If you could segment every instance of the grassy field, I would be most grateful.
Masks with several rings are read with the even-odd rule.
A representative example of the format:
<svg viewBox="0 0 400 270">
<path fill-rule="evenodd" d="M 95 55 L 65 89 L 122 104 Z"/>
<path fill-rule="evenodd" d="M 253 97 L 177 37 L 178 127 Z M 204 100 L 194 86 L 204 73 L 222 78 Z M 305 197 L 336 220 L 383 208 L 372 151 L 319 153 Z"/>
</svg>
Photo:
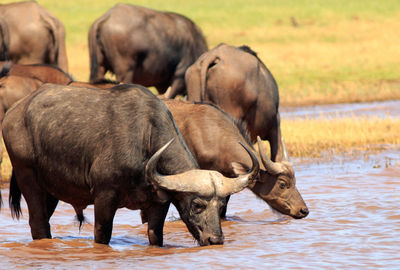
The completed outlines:
<svg viewBox="0 0 400 270">
<path fill-rule="evenodd" d="M 305 119 L 283 120 L 281 126 L 282 130 L 288 150 L 290 156 L 304 158 L 302 157 L 320 158 L 327 157 L 331 155 L 359 153 L 359 150 L 366 151 L 378 151 L 388 147 L 395 147 L 400 145 L 400 119 L 387 117 L 388 118 L 371 117 L 373 118 L 359 117 L 349 117 L 345 118 L 336 118 L 328 120 L 324 119 Z"/>
<path fill-rule="evenodd" d="M 400 1 L 396 0 L 377 1 L 373 0 L 287 0 L 283 1 L 263 0 L 210 0 L 194 1 L 172 0 L 128 0 L 123 2 L 146 6 L 160 10 L 174 11 L 186 15 L 201 27 L 211 48 L 222 42 L 233 45 L 247 44 L 257 52 L 276 78 L 280 88 L 281 104 L 288 106 L 322 103 L 355 102 L 376 100 L 399 99 L 400 95 L 400 36 L 397 31 L 400 27 Z M 49 10 L 64 22 L 67 34 L 67 50 L 70 66 L 70 73 L 78 80 L 87 81 L 89 74 L 89 61 L 87 43 L 88 30 L 93 21 L 117 3 L 117 1 L 97 0 L 72 0 L 68 1 L 38 0 L 38 2 Z M 2 4 L 11 1 L 0 0 Z"/>
<path fill-rule="evenodd" d="M 370 101 L 394 99 L 400 99 L 400 19 L 400 0 L 285 0 L 281 1 L 267 0 L 210 0 L 194 1 L 172 0 L 127 0 L 123 3 L 132 3 L 160 10 L 172 11 L 186 15 L 201 27 L 211 48 L 222 42 L 236 46 L 247 44 L 256 51 L 275 77 L 279 86 L 282 106 L 293 106 L 315 104 Z M 346 118 L 329 120 L 282 120 L 282 131 L 285 137 L 290 155 L 296 157 L 308 156 L 319 157 L 327 152 L 339 152 L 360 147 L 366 149 L 383 144 L 399 145 L 400 121 L 395 119 L 372 119 Z M 67 1 L 39 0 L 37 1 L 64 22 L 67 34 L 67 50 L 70 72 L 76 80 L 87 81 L 89 76 L 89 61 L 87 43 L 87 33 L 92 22 L 117 3 L 117 1 L 97 0 L 71 0 Z M 3 165 L 3 172 L 6 176 L 10 172 L 7 157 Z M 1 4 L 9 1 L 0 0 Z"/>
</svg>

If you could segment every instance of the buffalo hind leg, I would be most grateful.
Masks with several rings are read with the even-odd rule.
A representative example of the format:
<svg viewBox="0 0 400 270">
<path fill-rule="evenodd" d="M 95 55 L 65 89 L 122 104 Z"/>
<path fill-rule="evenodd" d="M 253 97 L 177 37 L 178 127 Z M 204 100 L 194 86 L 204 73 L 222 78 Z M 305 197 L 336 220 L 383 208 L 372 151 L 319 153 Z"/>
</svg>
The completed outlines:
<svg viewBox="0 0 400 270">
<path fill-rule="evenodd" d="M 278 161 L 282 161 L 283 157 L 283 149 L 281 143 L 281 137 L 280 120 L 280 116 L 278 112 L 276 119 L 273 124 L 269 132 L 267 139 L 269 141 L 270 145 L 271 160 L 275 162 Z"/>
<path fill-rule="evenodd" d="M 26 201 L 28 207 L 29 215 L 29 223 L 31 230 L 31 234 L 33 239 L 51 238 L 50 226 L 49 221 L 49 213 L 54 211 L 55 207 L 52 210 L 47 207 L 53 208 L 54 202 L 49 204 L 48 197 L 48 193 L 40 187 L 37 183 L 40 182 L 36 179 L 36 175 L 34 171 L 30 169 L 15 169 L 15 174 L 18 186 L 20 189 Z"/>
<path fill-rule="evenodd" d="M 57 206 L 59 200 L 53 196 L 51 194 L 47 193 L 47 209 L 48 221 L 49 221 L 55 210 Z"/>
<path fill-rule="evenodd" d="M 104 244 L 108 244 L 111 238 L 112 231 L 113 225 L 113 220 L 118 207 L 117 196 L 115 192 L 111 191 L 105 191 L 96 195 L 94 203 L 95 219 L 95 226 L 94 230 L 95 240 L 96 243 Z"/>
<path fill-rule="evenodd" d="M 154 204 L 143 213 L 146 217 L 148 222 L 148 237 L 150 245 L 155 245 L 162 246 L 163 244 L 163 228 L 165 219 L 168 212 L 169 207 L 169 203 L 165 204 Z"/>
</svg>

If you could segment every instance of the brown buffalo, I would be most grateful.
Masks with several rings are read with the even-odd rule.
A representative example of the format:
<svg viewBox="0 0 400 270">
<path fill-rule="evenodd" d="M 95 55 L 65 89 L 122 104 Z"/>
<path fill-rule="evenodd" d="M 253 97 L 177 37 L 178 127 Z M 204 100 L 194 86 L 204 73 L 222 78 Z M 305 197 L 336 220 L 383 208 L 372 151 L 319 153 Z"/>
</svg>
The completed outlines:
<svg viewBox="0 0 400 270">
<path fill-rule="evenodd" d="M 203 52 L 207 51 L 207 43 L 199 28 L 189 19 L 176 13 L 156 11 L 148 8 L 124 4 L 117 4 L 93 23 L 89 31 L 90 73 L 90 81 L 104 77 L 107 71 L 113 72 L 116 76 L 118 81 L 125 83 L 136 83 L 146 86 L 155 86 L 160 94 L 164 94 L 168 98 L 172 98 L 179 94 L 184 93 L 185 85 L 184 77 L 186 70 Z M 170 90 L 165 93 L 170 85 Z"/>
<path fill-rule="evenodd" d="M 2 121 L 6 112 L 15 102 L 34 91 L 43 83 L 36 79 L 27 77 L 15 76 L 8 76 L 0 78 L 0 142 L 2 138 L 1 131 Z M 2 160 L 3 154 L 2 144 L 0 143 L 0 165 L 2 164 Z M 0 182 L 2 176 L 0 172 Z"/>
<path fill-rule="evenodd" d="M 251 49 L 247 46 L 235 47 L 224 44 L 221 44 L 213 49 L 203 54 L 187 71 L 185 77 L 187 89 L 187 97 L 189 101 L 208 102 L 214 103 L 236 119 L 240 119 L 246 123 L 249 131 L 252 143 L 256 141 L 256 137 L 259 136 L 264 140 L 268 140 L 270 144 L 271 154 L 272 161 L 282 160 L 282 153 L 280 123 L 280 118 L 278 109 L 279 105 L 279 98 L 278 87 L 275 80 L 269 70 Z"/>
<path fill-rule="evenodd" d="M 53 65 L 45 64 L 30 64 L 26 65 L 9 62 L 0 61 L 0 77 L 11 75 L 24 76 L 34 78 L 39 80 L 45 83 L 50 83 L 66 85 L 72 82 L 73 78 L 69 74 L 65 72 L 57 66 Z"/>
<path fill-rule="evenodd" d="M 261 168 L 255 184 L 249 187 L 252 192 L 267 203 L 274 209 L 284 214 L 289 215 L 295 218 L 302 218 L 308 215 L 308 209 L 296 187 L 296 181 L 292 165 L 288 161 L 276 162 L 271 161 L 266 154 L 263 145 L 259 141 L 259 154 L 254 150 L 248 137 L 245 127 L 215 106 L 208 104 L 195 104 L 188 102 L 173 100 L 163 100 L 171 112 L 190 150 L 193 154 L 202 169 L 216 170 L 228 177 L 235 177 L 246 172 L 251 166 L 251 160 L 246 152 L 237 142 L 240 142 L 253 150 L 255 154 L 260 161 Z M 223 217 L 226 211 L 226 207 L 222 214 Z"/>
<path fill-rule="evenodd" d="M 9 37 L 10 37 L 7 24 L 5 20 L 1 17 L 0 18 L 0 60 L 2 59 L 7 60 L 10 58 L 9 55 L 9 49 L 8 51 L 9 43 Z"/>
<path fill-rule="evenodd" d="M 65 44 L 65 30 L 62 22 L 52 15 L 51 13 L 34 1 L 21 2 L 6 4 L 0 4 L 0 35 L 0 60 L 10 60 L 16 63 L 25 64 L 44 63 L 58 65 L 62 70 L 67 71 L 68 67 Z"/>
<path fill-rule="evenodd" d="M 0 78 L 0 126 L 5 113 L 15 102 L 29 94 L 39 88 L 43 83 L 43 82 L 37 79 L 29 77 L 19 76 L 8 76 Z"/>
</svg>

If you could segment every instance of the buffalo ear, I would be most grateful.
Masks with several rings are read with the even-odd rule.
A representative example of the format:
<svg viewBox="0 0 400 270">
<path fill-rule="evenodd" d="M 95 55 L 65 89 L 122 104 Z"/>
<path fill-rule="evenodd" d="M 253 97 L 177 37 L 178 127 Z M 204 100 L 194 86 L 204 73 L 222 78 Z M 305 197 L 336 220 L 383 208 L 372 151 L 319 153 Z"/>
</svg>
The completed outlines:
<svg viewBox="0 0 400 270">
<path fill-rule="evenodd" d="M 243 175 L 247 174 L 247 173 L 249 169 L 245 164 L 237 162 L 233 162 L 232 161 L 231 166 L 233 170 L 236 175 Z"/>
</svg>

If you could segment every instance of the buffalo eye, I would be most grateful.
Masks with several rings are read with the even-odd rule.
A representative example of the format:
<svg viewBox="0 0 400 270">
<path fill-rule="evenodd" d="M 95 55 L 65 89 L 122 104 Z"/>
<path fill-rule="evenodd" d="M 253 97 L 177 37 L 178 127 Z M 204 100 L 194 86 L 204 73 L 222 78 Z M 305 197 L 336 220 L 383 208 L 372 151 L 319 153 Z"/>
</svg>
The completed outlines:
<svg viewBox="0 0 400 270">
<path fill-rule="evenodd" d="M 192 203 L 191 207 L 193 212 L 194 213 L 196 214 L 200 214 L 202 212 L 206 209 L 206 205 L 203 201 L 197 200 L 193 200 Z"/>
<path fill-rule="evenodd" d="M 279 187 L 282 189 L 284 189 L 286 186 L 285 182 L 281 181 L 280 183 L 279 181 Z"/>
</svg>

